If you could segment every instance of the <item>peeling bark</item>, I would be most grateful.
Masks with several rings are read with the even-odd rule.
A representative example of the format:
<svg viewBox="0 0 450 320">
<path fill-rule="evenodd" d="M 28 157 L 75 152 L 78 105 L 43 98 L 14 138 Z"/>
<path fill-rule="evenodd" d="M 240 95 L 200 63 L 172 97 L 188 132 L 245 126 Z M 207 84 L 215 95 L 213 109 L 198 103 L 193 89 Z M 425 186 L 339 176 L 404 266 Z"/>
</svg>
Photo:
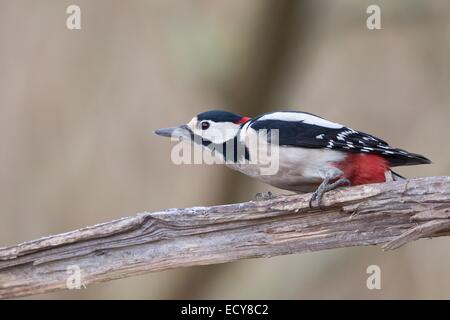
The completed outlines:
<svg viewBox="0 0 450 320">
<path fill-rule="evenodd" d="M 383 244 L 383 249 L 394 249 L 420 238 L 447 235 L 450 228 L 450 177 L 428 177 L 416 179 L 338 189 L 326 194 L 324 198 L 325 210 L 310 209 L 308 202 L 311 194 L 301 195 L 281 196 L 271 200 L 218 206 L 181 209 L 170 209 L 158 212 L 147 212 L 109 222 L 0 249 L 0 298 L 10 298 L 67 289 L 68 267 L 75 266 L 80 268 L 82 285 L 107 281 L 149 272 L 181 267 L 222 263 L 246 258 L 267 257 L 345 247 Z"/>
</svg>

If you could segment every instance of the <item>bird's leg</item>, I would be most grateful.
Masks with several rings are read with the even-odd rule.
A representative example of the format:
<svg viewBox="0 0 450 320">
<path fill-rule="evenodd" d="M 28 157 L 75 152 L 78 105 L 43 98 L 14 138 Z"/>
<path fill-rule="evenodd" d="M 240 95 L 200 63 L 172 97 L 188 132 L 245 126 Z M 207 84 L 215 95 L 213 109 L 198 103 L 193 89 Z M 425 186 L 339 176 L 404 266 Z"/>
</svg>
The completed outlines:
<svg viewBox="0 0 450 320">
<path fill-rule="evenodd" d="M 324 209 L 322 205 L 322 201 L 323 195 L 327 192 L 331 190 L 333 190 L 341 186 L 347 186 L 351 185 L 351 181 L 345 178 L 340 178 L 332 183 L 329 182 L 333 179 L 326 177 L 315 192 L 313 194 L 310 200 L 309 205 L 312 210 L 315 207 L 319 207 L 320 209 Z"/>
<path fill-rule="evenodd" d="M 258 201 L 270 200 L 271 199 L 276 198 L 276 195 L 269 191 L 267 192 L 260 192 L 255 194 L 255 200 Z"/>
</svg>

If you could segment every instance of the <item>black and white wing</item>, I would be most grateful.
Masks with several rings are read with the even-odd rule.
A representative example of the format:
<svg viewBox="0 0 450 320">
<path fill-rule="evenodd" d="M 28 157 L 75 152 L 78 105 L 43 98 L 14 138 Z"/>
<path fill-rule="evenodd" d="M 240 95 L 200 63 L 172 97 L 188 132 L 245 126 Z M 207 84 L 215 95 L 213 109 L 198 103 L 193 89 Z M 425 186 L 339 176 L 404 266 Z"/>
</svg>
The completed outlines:
<svg viewBox="0 0 450 320">
<path fill-rule="evenodd" d="M 270 131 L 275 129 L 278 130 L 279 140 L 279 145 L 288 146 L 293 146 L 307 148 L 325 148 L 347 152 L 358 153 L 376 154 L 381 156 L 388 160 L 391 166 L 411 165 L 432 163 L 429 159 L 417 154 L 411 153 L 401 149 L 391 147 L 384 141 L 369 134 L 363 133 L 308 113 L 289 111 L 282 111 L 265 114 L 250 121 L 249 127 L 257 131 L 264 129 Z"/>
</svg>

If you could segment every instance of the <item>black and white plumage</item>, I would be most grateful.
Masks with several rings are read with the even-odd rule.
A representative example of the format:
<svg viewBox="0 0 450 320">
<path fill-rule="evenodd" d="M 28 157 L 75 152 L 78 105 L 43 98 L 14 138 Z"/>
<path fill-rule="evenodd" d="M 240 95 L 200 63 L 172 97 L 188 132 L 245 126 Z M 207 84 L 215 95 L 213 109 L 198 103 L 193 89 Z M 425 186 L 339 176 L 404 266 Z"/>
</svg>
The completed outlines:
<svg viewBox="0 0 450 320">
<path fill-rule="evenodd" d="M 327 120 L 309 113 L 293 111 L 280 111 L 264 114 L 254 118 L 244 117 L 226 111 L 214 110 L 202 113 L 195 117 L 187 124 L 179 127 L 155 130 L 156 134 L 164 136 L 176 136 L 195 142 L 205 148 L 223 151 L 215 152 L 216 156 L 226 160 L 226 166 L 279 188 L 299 192 L 315 191 L 311 202 L 320 205 L 323 194 L 327 191 L 343 185 L 354 185 L 387 181 L 400 177 L 391 171 L 391 167 L 407 165 L 427 164 L 431 161 L 423 156 L 392 147 L 386 142 L 376 137 Z M 275 150 L 278 157 L 277 170 L 271 174 L 261 174 L 261 168 L 269 159 L 260 159 L 260 150 L 250 143 L 251 138 L 262 132 L 266 133 L 266 147 L 257 147 Z M 238 156 L 225 147 L 231 142 L 235 151 L 241 146 L 245 151 L 244 156 Z M 278 134 L 278 144 L 272 141 L 272 131 Z M 247 163 L 257 157 L 259 162 Z"/>
<path fill-rule="evenodd" d="M 372 135 L 349 128 L 337 123 L 332 122 L 306 112 L 284 111 L 269 113 L 255 118 L 250 121 L 249 127 L 256 130 L 264 129 L 268 130 L 279 129 L 279 144 L 281 145 L 308 148 L 328 148 L 328 149 L 354 153 L 360 153 L 377 154 L 388 160 L 391 167 L 409 165 L 424 164 L 431 163 L 428 159 L 420 155 L 408 152 L 407 151 L 389 146 L 388 143 Z"/>
</svg>

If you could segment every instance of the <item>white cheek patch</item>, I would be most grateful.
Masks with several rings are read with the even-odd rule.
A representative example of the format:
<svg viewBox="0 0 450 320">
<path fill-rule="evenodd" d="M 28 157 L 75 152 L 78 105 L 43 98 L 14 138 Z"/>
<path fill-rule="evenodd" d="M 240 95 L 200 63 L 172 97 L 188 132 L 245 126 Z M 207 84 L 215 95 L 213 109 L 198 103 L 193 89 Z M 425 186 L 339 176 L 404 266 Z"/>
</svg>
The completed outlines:
<svg viewBox="0 0 450 320">
<path fill-rule="evenodd" d="M 187 125 L 193 133 L 199 135 L 197 126 L 198 122 L 197 117 L 193 117 L 189 123 L 187 123 Z"/>
<path fill-rule="evenodd" d="M 204 139 L 212 142 L 217 144 L 221 144 L 225 142 L 235 138 L 240 126 L 229 122 L 217 123 L 209 120 L 210 126 L 207 130 L 203 130 L 197 127 L 193 127 L 193 132 L 197 135 L 202 137 Z"/>
</svg>

